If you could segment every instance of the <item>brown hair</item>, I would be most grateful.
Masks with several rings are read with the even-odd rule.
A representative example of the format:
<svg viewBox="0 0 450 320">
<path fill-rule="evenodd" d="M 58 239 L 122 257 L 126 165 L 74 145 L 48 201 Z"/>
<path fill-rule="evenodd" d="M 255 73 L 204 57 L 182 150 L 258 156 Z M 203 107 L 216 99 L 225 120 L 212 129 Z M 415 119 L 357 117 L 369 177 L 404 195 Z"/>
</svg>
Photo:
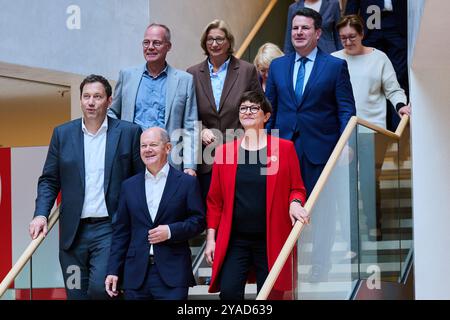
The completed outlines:
<svg viewBox="0 0 450 320">
<path fill-rule="evenodd" d="M 234 36 L 225 21 L 217 19 L 215 19 L 206 26 L 202 34 L 200 42 L 201 42 L 201 47 L 204 51 L 205 55 L 206 55 L 210 54 L 208 53 L 206 43 L 208 34 L 211 29 L 219 29 L 225 33 L 225 38 L 229 41 L 230 47 L 227 54 L 231 55 L 234 51 Z"/>
<path fill-rule="evenodd" d="M 347 26 L 349 26 L 355 29 L 359 35 L 363 35 L 364 33 L 364 26 L 363 21 L 360 16 L 356 15 L 348 15 L 343 17 L 342 17 L 338 23 L 337 22 L 336 28 L 338 32 L 343 28 Z"/>
<path fill-rule="evenodd" d="M 257 90 L 253 91 L 247 91 L 243 93 L 240 99 L 239 105 L 238 108 L 243 102 L 250 101 L 248 102 L 259 104 L 260 107 L 264 114 L 271 113 L 272 113 L 272 107 L 270 103 L 266 97 L 261 91 L 255 91 Z"/>
</svg>

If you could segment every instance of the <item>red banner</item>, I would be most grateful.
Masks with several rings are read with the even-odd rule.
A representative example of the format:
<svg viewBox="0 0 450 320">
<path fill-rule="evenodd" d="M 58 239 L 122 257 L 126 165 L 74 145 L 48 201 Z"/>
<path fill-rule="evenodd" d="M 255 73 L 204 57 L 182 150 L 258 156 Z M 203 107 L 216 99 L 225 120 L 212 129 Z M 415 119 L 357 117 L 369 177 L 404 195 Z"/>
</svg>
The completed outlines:
<svg viewBox="0 0 450 320">
<path fill-rule="evenodd" d="M 0 281 L 3 279 L 12 267 L 12 219 L 11 196 L 11 150 L 8 148 L 0 148 Z"/>
</svg>

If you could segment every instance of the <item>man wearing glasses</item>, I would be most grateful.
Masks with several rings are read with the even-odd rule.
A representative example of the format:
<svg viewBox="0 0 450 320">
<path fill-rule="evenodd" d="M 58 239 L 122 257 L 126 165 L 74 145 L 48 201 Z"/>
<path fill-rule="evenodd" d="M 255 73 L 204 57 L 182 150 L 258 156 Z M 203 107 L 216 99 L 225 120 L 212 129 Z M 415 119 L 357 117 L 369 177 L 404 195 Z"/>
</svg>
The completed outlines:
<svg viewBox="0 0 450 320">
<path fill-rule="evenodd" d="M 170 31 L 167 26 L 153 23 L 147 27 L 142 44 L 146 65 L 128 68 L 120 71 L 119 78 L 115 90 L 113 102 L 110 108 L 110 115 L 140 125 L 143 130 L 153 127 L 160 127 L 167 130 L 171 138 L 171 144 L 180 146 L 173 149 L 169 162 L 177 169 L 183 169 L 185 173 L 195 176 L 196 170 L 195 156 L 197 152 L 197 143 L 195 143 L 194 127 L 198 117 L 197 112 L 197 105 L 192 75 L 174 68 L 167 64 L 166 57 L 171 48 Z"/>
</svg>

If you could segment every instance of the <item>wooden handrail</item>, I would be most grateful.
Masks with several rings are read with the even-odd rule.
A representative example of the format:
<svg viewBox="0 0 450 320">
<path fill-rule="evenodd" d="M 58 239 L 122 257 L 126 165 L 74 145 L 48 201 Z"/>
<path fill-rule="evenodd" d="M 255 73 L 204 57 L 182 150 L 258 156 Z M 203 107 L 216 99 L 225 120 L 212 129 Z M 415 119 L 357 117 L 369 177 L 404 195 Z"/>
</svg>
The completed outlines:
<svg viewBox="0 0 450 320">
<path fill-rule="evenodd" d="M 358 124 L 359 124 L 376 132 L 394 139 L 398 139 L 398 136 L 393 132 L 378 126 L 371 123 L 363 119 L 358 118 Z"/>
<path fill-rule="evenodd" d="M 397 138 L 401 138 L 406 127 L 409 122 L 409 116 L 405 115 L 406 116 L 403 116 L 395 132 L 395 134 L 399 137 Z"/>
<path fill-rule="evenodd" d="M 242 44 L 234 56 L 240 59 L 258 32 L 270 13 L 278 1 L 279 0 L 271 0 L 270 2 L 259 18 L 254 26 L 243 42 Z"/>
<path fill-rule="evenodd" d="M 345 129 L 337 143 L 318 180 L 310 196 L 305 204 L 305 209 L 310 213 L 316 202 L 341 154 L 343 149 L 347 145 L 352 133 L 356 128 L 358 123 L 379 133 L 393 138 L 399 140 L 408 122 L 409 118 L 408 116 L 403 116 L 396 132 L 400 132 L 400 135 L 397 134 L 358 118 L 354 116 L 349 121 Z M 300 236 L 300 235 L 304 225 L 298 220 L 294 225 L 286 241 L 268 275 L 264 284 L 256 298 L 256 300 L 266 300 L 270 293 L 276 280 Z"/>
<path fill-rule="evenodd" d="M 32 240 L 28 246 L 14 265 L 0 284 L 0 298 L 2 297 L 12 282 L 22 270 L 31 257 L 44 239 L 43 233 L 41 233 L 36 239 Z M 59 217 L 59 206 L 50 214 L 48 221 L 48 234 L 50 231 L 57 221 Z"/>
</svg>

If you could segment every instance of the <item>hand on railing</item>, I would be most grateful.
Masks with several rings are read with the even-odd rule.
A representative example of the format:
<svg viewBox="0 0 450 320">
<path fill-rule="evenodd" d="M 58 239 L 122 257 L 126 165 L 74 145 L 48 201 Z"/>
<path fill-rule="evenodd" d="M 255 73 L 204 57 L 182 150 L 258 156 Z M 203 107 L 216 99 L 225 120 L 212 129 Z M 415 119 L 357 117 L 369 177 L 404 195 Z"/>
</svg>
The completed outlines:
<svg viewBox="0 0 450 320">
<path fill-rule="evenodd" d="M 41 232 L 43 232 L 44 238 L 47 234 L 48 230 L 47 221 L 46 217 L 42 216 L 37 216 L 30 222 L 29 227 L 29 232 L 30 236 L 33 240 L 37 238 Z"/>
<path fill-rule="evenodd" d="M 112 275 L 108 275 L 105 280 L 105 289 L 108 295 L 112 298 L 118 295 L 119 293 L 117 289 L 118 277 L 119 276 Z"/>
<path fill-rule="evenodd" d="M 412 116 L 411 115 L 411 108 L 410 104 L 407 105 L 399 109 L 398 112 L 400 116 L 400 117 L 404 115 Z"/>
<path fill-rule="evenodd" d="M 289 208 L 289 215 L 293 226 L 295 224 L 296 220 L 298 220 L 304 224 L 309 224 L 310 222 L 310 214 L 301 204 L 296 201 L 292 201 Z"/>
</svg>

